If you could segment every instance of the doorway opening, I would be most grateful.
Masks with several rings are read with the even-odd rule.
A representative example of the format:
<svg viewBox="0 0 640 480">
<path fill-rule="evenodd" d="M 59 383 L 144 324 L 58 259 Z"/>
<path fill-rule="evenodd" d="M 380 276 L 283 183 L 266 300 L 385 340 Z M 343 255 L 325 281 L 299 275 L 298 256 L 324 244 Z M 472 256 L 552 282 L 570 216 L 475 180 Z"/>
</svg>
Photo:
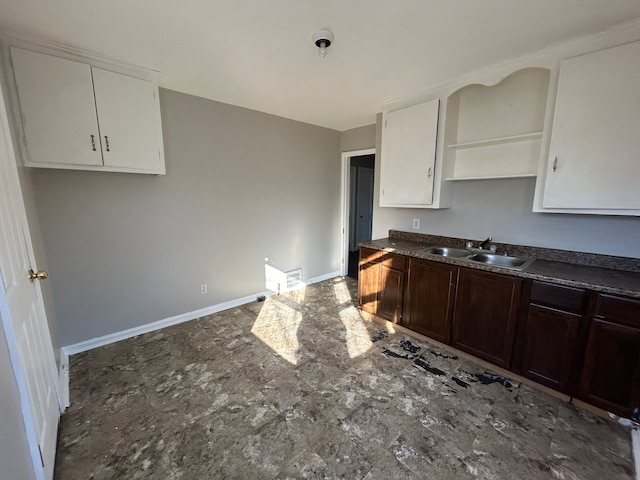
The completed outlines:
<svg viewBox="0 0 640 480">
<path fill-rule="evenodd" d="M 359 242 L 372 240 L 372 231 L 375 161 L 375 149 L 369 149 L 343 153 L 343 161 L 342 224 L 343 239 L 342 246 L 342 274 L 358 279 Z"/>
</svg>

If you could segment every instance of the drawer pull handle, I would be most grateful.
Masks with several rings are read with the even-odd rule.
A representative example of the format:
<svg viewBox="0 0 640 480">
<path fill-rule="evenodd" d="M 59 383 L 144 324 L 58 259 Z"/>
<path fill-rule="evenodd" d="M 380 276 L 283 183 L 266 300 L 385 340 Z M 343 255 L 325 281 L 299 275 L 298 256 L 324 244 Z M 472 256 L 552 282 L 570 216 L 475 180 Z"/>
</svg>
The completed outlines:
<svg viewBox="0 0 640 480">
<path fill-rule="evenodd" d="M 93 151 L 96 151 L 95 140 L 95 135 L 91 134 L 93 135 L 90 135 L 92 148 Z"/>
</svg>

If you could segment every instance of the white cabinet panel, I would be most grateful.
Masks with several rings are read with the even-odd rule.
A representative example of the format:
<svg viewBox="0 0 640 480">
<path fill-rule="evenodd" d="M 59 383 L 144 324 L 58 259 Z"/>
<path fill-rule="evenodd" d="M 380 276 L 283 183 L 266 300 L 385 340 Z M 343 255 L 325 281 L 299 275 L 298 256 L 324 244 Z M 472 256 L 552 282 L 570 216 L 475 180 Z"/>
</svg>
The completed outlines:
<svg viewBox="0 0 640 480">
<path fill-rule="evenodd" d="M 161 167 L 159 140 L 159 126 L 155 119 L 159 119 L 158 104 L 156 97 L 156 87 L 152 82 L 93 67 L 93 80 L 104 161 L 104 165 L 108 166 L 156 171 Z"/>
<path fill-rule="evenodd" d="M 640 209 L 640 41 L 568 59 L 561 64 L 556 106 L 542 204 L 544 208 L 578 209 L 609 210 Z"/>
<path fill-rule="evenodd" d="M 28 151 L 30 161 L 35 163 L 50 164 L 102 165 L 102 157 L 99 146 L 99 135 L 91 77 L 91 69 L 90 65 L 12 47 L 11 51 Z"/>
<path fill-rule="evenodd" d="M 434 175 L 439 100 L 433 100 L 384 114 L 383 121 L 381 154 L 380 207 L 409 207 L 418 208 L 431 205 L 433 200 Z"/>
</svg>

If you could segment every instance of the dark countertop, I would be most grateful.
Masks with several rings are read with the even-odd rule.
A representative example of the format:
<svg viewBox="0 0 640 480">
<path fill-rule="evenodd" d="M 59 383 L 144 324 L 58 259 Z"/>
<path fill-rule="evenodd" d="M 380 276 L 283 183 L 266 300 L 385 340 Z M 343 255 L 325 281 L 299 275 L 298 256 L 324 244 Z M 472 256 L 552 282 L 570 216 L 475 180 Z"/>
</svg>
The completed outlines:
<svg viewBox="0 0 640 480">
<path fill-rule="evenodd" d="M 481 264 L 466 260 L 424 253 L 425 249 L 431 246 L 442 246 L 463 247 L 455 238 L 448 242 L 442 237 L 437 237 L 438 243 L 419 241 L 415 241 L 399 238 L 387 238 L 360 243 L 360 246 L 438 262 L 451 264 L 523 278 L 538 280 L 561 285 L 590 289 L 595 291 L 631 297 L 640 298 L 640 273 L 636 272 L 589 265 L 585 265 L 542 259 L 535 255 L 528 255 L 538 259 L 522 271 L 497 266 Z M 505 250 L 499 249 L 498 253 Z"/>
</svg>

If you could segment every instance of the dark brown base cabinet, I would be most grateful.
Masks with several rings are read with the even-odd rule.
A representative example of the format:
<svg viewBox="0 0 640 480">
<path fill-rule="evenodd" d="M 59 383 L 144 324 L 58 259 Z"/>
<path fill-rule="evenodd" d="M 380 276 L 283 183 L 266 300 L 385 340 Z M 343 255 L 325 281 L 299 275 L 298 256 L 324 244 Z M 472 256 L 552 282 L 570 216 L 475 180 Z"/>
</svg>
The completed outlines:
<svg viewBox="0 0 640 480">
<path fill-rule="evenodd" d="M 380 280 L 380 272 L 378 260 L 380 252 L 364 248 L 360 248 L 360 254 L 358 280 L 358 304 L 361 309 L 369 313 L 376 314 L 378 310 L 378 292 Z"/>
<path fill-rule="evenodd" d="M 405 276 L 404 268 L 402 269 L 394 268 L 387 263 L 393 263 L 393 260 L 386 259 L 380 263 L 380 285 L 378 297 L 378 309 L 377 314 L 382 317 L 395 323 L 400 323 L 403 313 L 403 307 Z"/>
<path fill-rule="evenodd" d="M 522 279 L 464 268 L 460 268 L 454 312 L 452 345 L 460 349 L 505 368 L 510 368 L 517 321 Z"/>
<path fill-rule="evenodd" d="M 599 293 L 592 291 L 462 267 L 362 247 L 359 268 L 358 303 L 361 309 L 443 342 L 554 389 L 616 414 L 640 420 L 640 300 Z"/>
<path fill-rule="evenodd" d="M 579 397 L 592 404 L 623 416 L 637 418 L 640 405 L 640 301 L 636 300 L 600 294 L 598 300 L 595 315 L 591 325 L 585 359 L 581 377 Z"/>
<path fill-rule="evenodd" d="M 580 332 L 585 330 L 587 320 L 585 315 L 588 303 L 588 292 L 585 290 L 534 281 L 532 285 L 528 310 L 519 335 L 523 341 L 523 351 L 520 374 L 556 390 L 569 394 L 574 394 L 578 380 L 578 373 L 581 366 L 580 358 L 584 356 L 584 339 Z"/>
<path fill-rule="evenodd" d="M 451 331 L 458 267 L 446 264 L 416 259 L 410 259 L 403 319 L 401 325 L 445 343 L 451 343 Z"/>
<path fill-rule="evenodd" d="M 379 316 L 395 323 L 399 323 L 402 318 L 405 284 L 406 266 L 406 256 L 364 248 L 360 248 L 360 255 L 358 289 L 358 303 L 361 309 Z"/>
</svg>

